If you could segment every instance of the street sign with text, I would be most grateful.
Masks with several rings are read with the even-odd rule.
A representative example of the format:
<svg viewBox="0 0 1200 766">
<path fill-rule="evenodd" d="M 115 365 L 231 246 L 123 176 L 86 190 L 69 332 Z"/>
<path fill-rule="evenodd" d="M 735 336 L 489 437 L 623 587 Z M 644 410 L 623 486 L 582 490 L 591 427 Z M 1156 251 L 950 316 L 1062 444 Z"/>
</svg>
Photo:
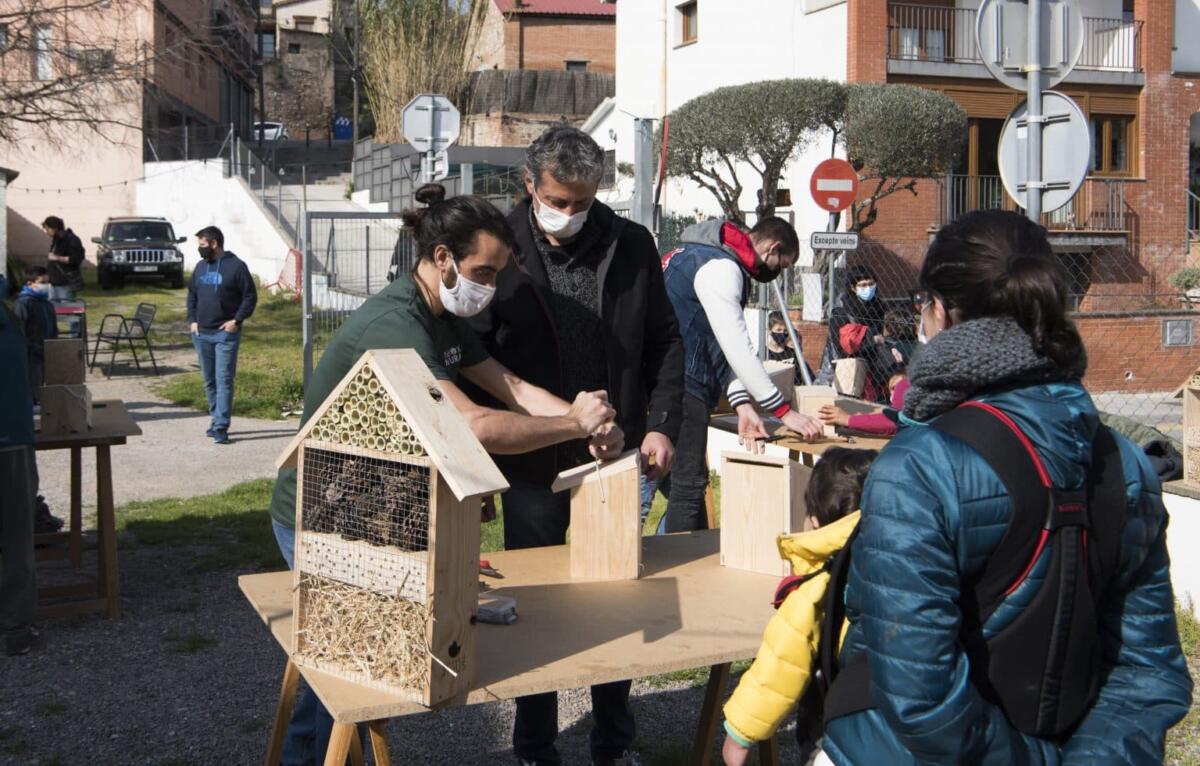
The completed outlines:
<svg viewBox="0 0 1200 766">
<path fill-rule="evenodd" d="M 810 245 L 813 250 L 829 250 L 850 251 L 857 250 L 859 243 L 859 236 L 857 232 L 828 232 L 818 231 L 810 234 Z"/>
<path fill-rule="evenodd" d="M 822 161 L 813 172 L 810 183 L 810 191 L 814 200 L 819 207 L 830 212 L 840 212 L 850 207 L 857 197 L 858 187 L 858 174 L 847 161 L 835 157 Z"/>
</svg>

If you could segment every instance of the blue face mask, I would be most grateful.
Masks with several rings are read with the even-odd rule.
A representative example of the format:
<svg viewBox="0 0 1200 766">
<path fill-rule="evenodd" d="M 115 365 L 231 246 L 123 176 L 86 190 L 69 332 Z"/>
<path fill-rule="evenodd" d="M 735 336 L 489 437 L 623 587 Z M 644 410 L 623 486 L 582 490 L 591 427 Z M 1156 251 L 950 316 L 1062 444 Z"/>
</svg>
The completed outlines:
<svg viewBox="0 0 1200 766">
<path fill-rule="evenodd" d="M 872 287 L 860 288 L 856 288 L 855 293 L 859 299 L 865 302 L 869 302 L 875 298 L 877 289 L 877 286 L 870 286 Z"/>
</svg>

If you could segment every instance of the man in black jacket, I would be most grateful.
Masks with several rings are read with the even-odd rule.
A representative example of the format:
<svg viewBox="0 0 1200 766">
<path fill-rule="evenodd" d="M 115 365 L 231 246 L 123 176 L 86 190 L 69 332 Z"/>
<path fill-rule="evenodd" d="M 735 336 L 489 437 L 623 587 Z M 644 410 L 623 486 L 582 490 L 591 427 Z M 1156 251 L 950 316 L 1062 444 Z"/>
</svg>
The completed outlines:
<svg viewBox="0 0 1200 766">
<path fill-rule="evenodd" d="M 56 216 L 49 216 L 43 221 L 42 229 L 51 239 L 51 248 L 47 257 L 47 269 L 51 286 L 50 300 L 57 302 L 74 300 L 77 292 L 84 286 L 80 268 L 85 256 L 85 250 L 79 237 L 70 229 L 66 228 L 63 220 Z"/>
<path fill-rule="evenodd" d="M 508 216 L 516 235 L 514 262 L 498 275 L 496 296 L 474 324 L 492 356 L 522 378 L 569 400 L 581 390 L 607 390 L 628 446 L 640 448 L 646 478 L 653 481 L 670 469 L 680 422 L 683 387 L 683 347 L 674 313 L 665 291 L 659 256 L 652 235 L 642 226 L 622 218 L 595 199 L 603 171 L 603 152 L 589 136 L 566 125 L 549 127 L 527 150 L 526 188 L 530 196 Z M 558 472 L 592 460 L 582 440 L 515 457 L 494 456 L 512 486 L 504 496 L 505 547 L 509 549 L 564 544 L 569 518 L 569 496 L 552 494 L 550 485 Z M 634 738 L 634 721 L 628 705 L 629 681 L 593 686 L 592 758 L 596 764 L 633 763 L 627 751 Z M 513 751 L 524 764 L 557 764 L 557 697 L 552 693 L 517 699 Z"/>
</svg>

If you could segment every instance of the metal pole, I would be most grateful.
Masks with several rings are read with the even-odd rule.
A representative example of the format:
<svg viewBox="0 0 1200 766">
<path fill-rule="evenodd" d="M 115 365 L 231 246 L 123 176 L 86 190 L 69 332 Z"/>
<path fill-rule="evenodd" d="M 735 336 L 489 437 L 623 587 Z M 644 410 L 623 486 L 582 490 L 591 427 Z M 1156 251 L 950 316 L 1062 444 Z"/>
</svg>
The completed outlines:
<svg viewBox="0 0 1200 766">
<path fill-rule="evenodd" d="M 642 118 L 634 118 L 634 185 L 631 206 L 631 219 L 650 229 L 653 225 L 653 188 L 654 184 L 653 171 L 654 157 L 653 134 L 651 120 Z"/>
<path fill-rule="evenodd" d="M 473 163 L 460 163 L 460 182 L 462 195 L 474 195 L 474 172 Z"/>
<path fill-rule="evenodd" d="M 371 227 L 370 222 L 366 222 L 365 231 L 366 267 L 366 291 L 367 295 L 371 295 L 370 284 L 370 275 L 371 253 L 370 235 Z"/>
<path fill-rule="evenodd" d="M 360 14 L 361 0 L 353 0 L 355 7 L 353 64 L 352 85 L 352 153 L 351 182 L 353 183 L 357 166 L 357 145 L 359 138 L 359 93 L 360 41 L 361 37 Z"/>
<path fill-rule="evenodd" d="M 787 304 L 777 278 L 772 283 L 776 300 L 783 315 L 794 355 L 800 372 L 805 385 L 813 385 L 801 352 L 801 344 L 790 317 Z"/>
<path fill-rule="evenodd" d="M 304 282 L 302 300 L 303 351 L 303 383 L 306 390 L 312 373 L 313 365 L 313 342 L 311 328 L 313 317 L 312 286 L 312 259 L 309 244 L 311 240 L 311 221 L 307 214 L 306 177 L 306 166 L 302 166 L 302 179 L 305 185 L 302 197 L 302 217 L 304 224 L 304 235 L 301 245 L 301 250 L 304 267 Z"/>
<path fill-rule="evenodd" d="M 827 320 L 831 319 L 831 315 L 836 293 L 835 277 L 837 257 L 837 251 L 832 251 L 828 253 L 828 303 L 825 310 Z M 836 231 L 838 223 L 838 213 L 830 213 L 828 219 L 826 232 L 832 232 Z"/>
<path fill-rule="evenodd" d="M 767 328 L 770 307 L 769 294 L 769 289 L 766 284 L 758 284 L 758 301 L 757 299 L 759 321 L 758 326 L 758 355 L 760 360 L 766 360 L 768 353 L 768 349 L 766 344 Z"/>
<path fill-rule="evenodd" d="M 1042 133 L 1044 118 L 1042 108 L 1043 65 L 1044 57 L 1041 44 L 1041 28 L 1043 0 L 1028 0 L 1028 45 L 1029 59 L 1026 63 L 1027 76 L 1027 135 L 1026 210 L 1028 218 L 1036 222 L 1041 222 L 1043 181 L 1042 176 Z"/>
</svg>

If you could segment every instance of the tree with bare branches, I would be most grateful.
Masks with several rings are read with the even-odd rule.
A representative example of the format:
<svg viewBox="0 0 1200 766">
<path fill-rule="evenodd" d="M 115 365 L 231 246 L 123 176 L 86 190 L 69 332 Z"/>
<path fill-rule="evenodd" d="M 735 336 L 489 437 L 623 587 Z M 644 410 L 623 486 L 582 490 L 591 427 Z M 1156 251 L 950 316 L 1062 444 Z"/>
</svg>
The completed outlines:
<svg viewBox="0 0 1200 766">
<path fill-rule="evenodd" d="M 143 100 L 154 96 L 146 87 L 176 71 L 188 71 L 209 56 L 217 58 L 235 56 L 248 61 L 241 30 L 236 30 L 231 19 L 219 21 L 205 15 L 206 22 L 186 34 L 155 36 L 156 0 L 0 0 L 0 141 L 13 142 L 32 131 L 47 136 L 70 137 L 82 129 L 112 139 L 121 128 L 142 129 Z"/>
</svg>

